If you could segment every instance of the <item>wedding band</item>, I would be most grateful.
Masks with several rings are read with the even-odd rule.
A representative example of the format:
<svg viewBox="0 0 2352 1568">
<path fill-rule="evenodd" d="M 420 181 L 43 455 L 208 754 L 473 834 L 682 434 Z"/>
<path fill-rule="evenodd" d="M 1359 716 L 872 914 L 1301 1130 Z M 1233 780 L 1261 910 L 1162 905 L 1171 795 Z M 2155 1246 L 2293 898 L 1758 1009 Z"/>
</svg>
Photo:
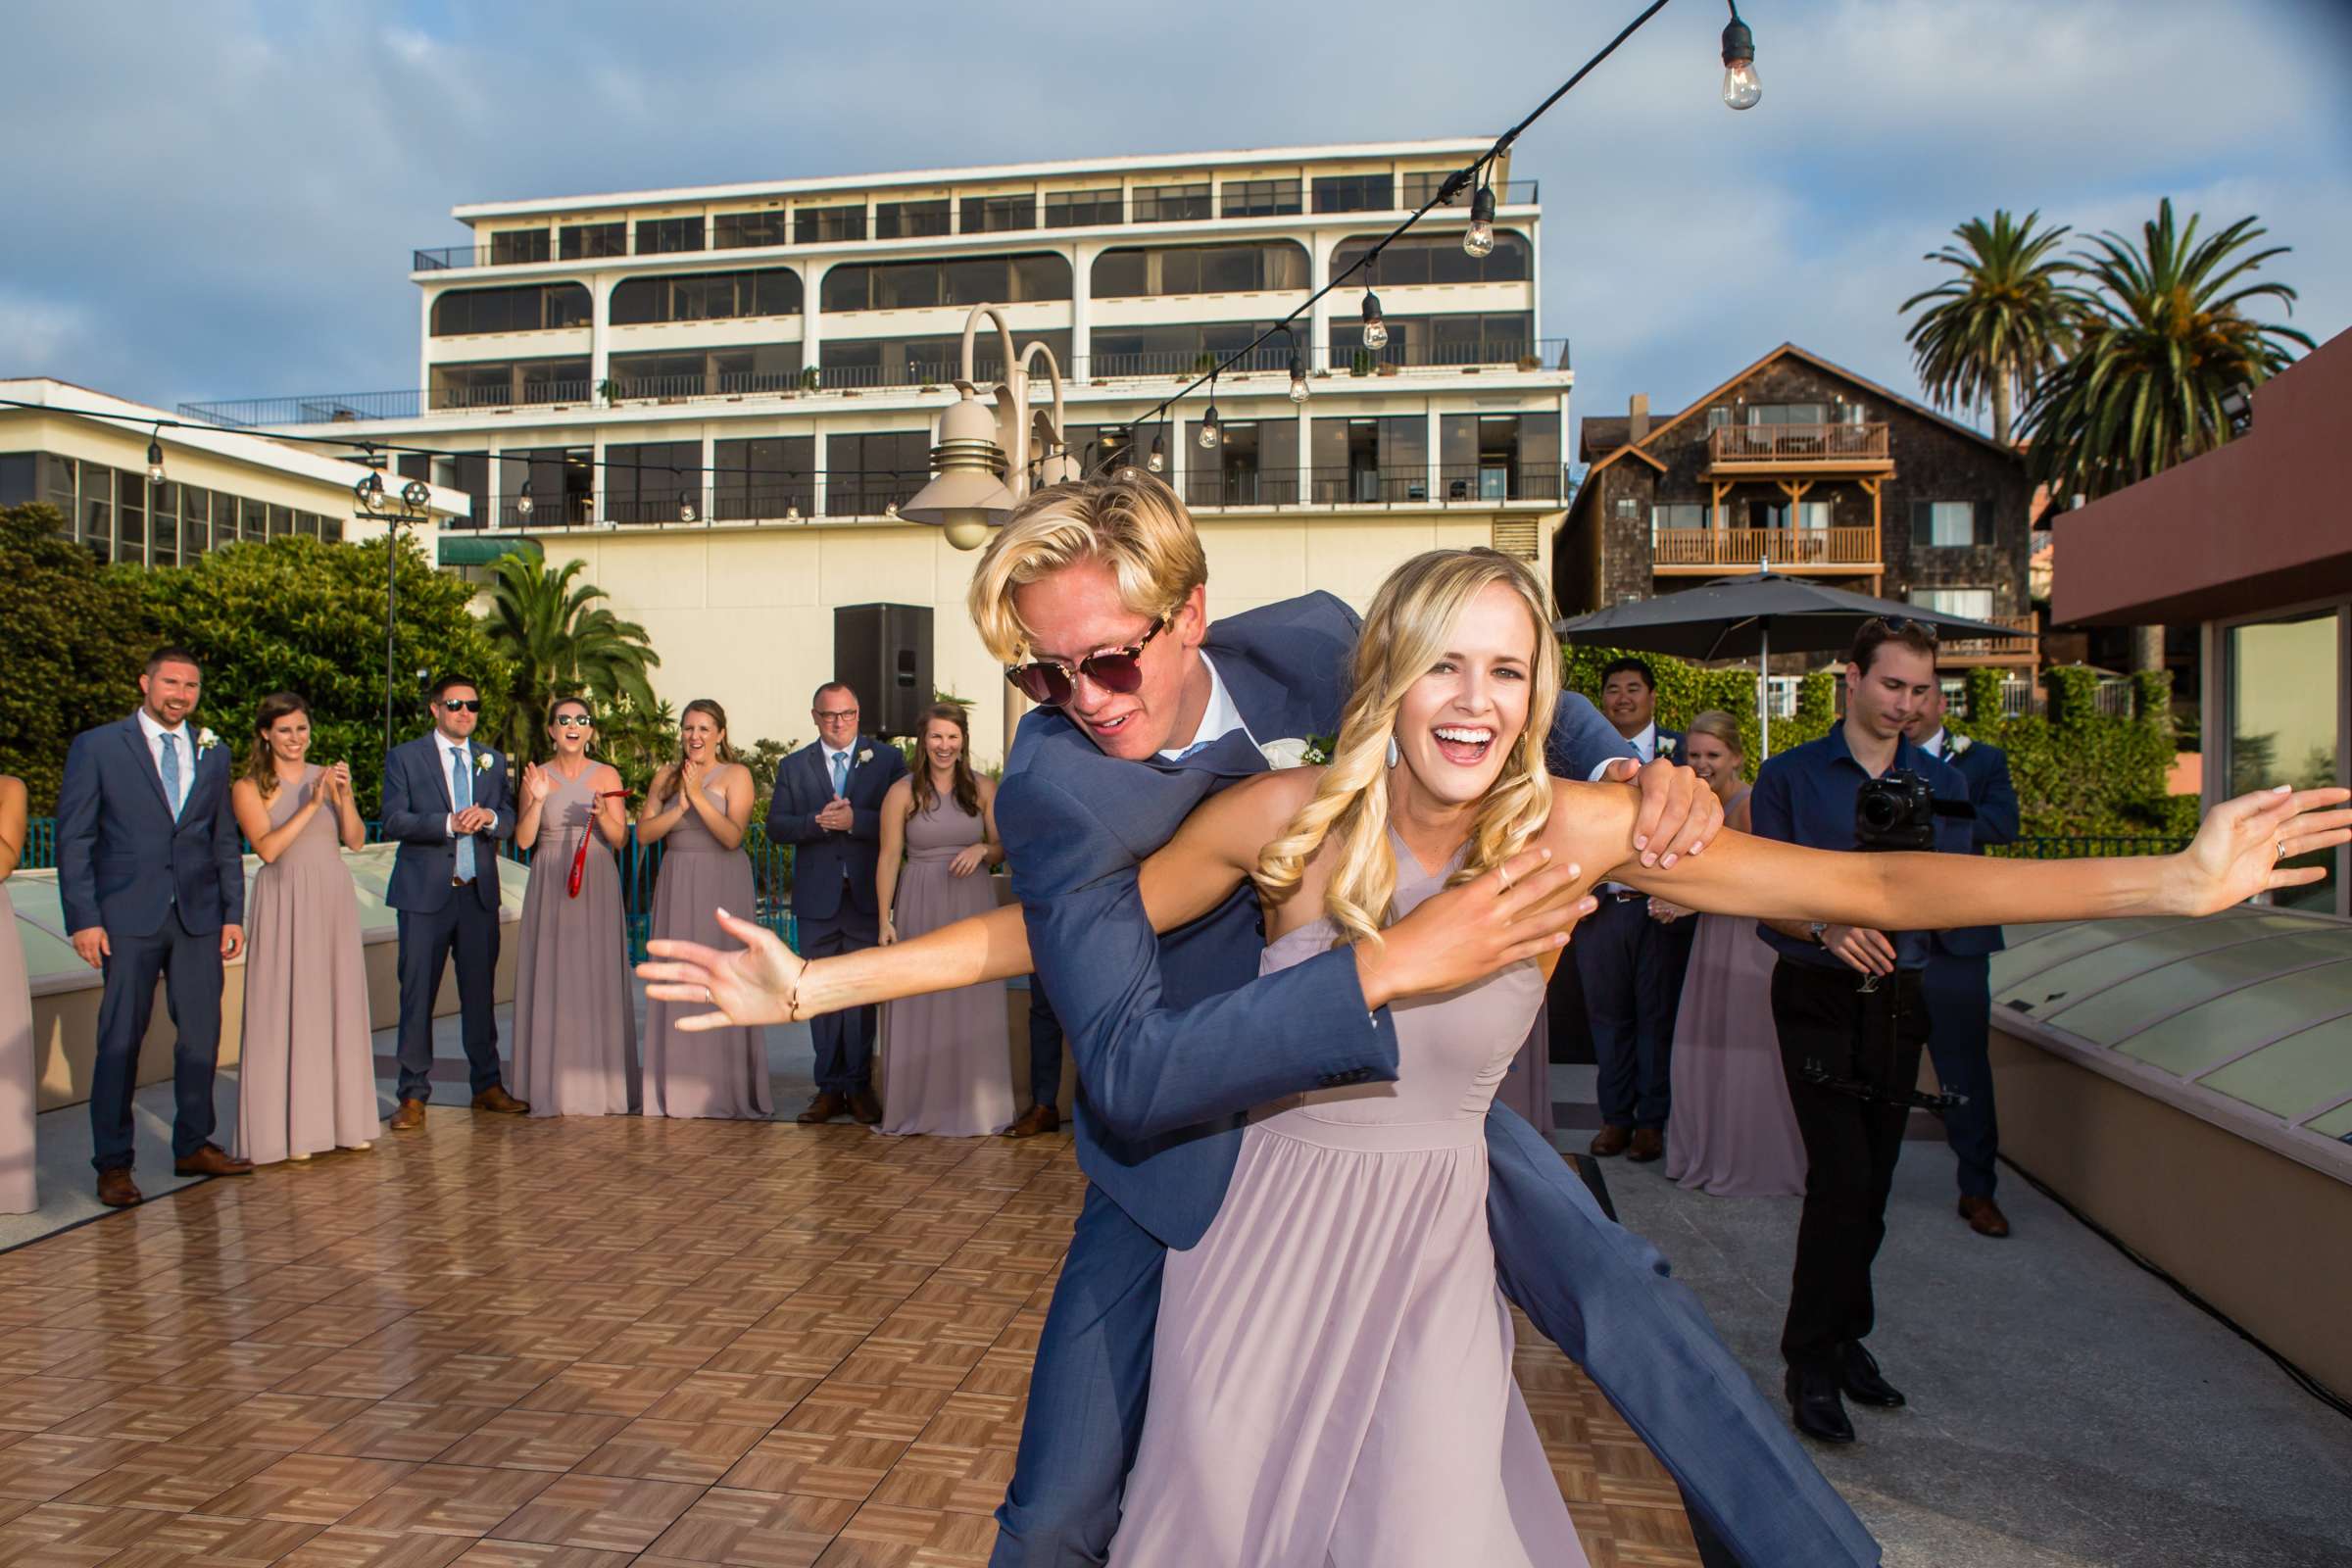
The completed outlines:
<svg viewBox="0 0 2352 1568">
<path fill-rule="evenodd" d="M 2275 858 L 2282 860 L 2285 855 L 2283 839 L 2275 840 Z"/>
<path fill-rule="evenodd" d="M 1511 889 L 1513 882 L 1506 866 L 1498 866 L 1496 872 L 1499 884 L 1498 895 L 1505 894 Z"/>
<path fill-rule="evenodd" d="M 706 1004 L 711 1004 L 714 1001 L 711 990 L 708 985 L 702 988 L 704 992 L 704 1000 Z"/>
</svg>

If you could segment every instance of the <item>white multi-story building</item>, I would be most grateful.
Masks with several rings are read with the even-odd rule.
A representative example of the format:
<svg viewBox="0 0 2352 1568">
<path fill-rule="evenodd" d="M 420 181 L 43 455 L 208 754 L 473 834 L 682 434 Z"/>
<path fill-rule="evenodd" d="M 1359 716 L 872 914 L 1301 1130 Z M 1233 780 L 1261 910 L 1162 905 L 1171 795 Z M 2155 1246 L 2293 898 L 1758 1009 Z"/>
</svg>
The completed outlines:
<svg viewBox="0 0 2352 1568">
<path fill-rule="evenodd" d="M 506 202 L 456 208 L 473 243 L 414 253 L 421 337 L 416 390 L 190 406 L 220 423 L 270 429 L 344 425 L 353 443 L 434 448 L 393 466 L 471 495 L 478 539 L 444 533 L 443 563 L 478 562 L 502 540 L 529 539 L 608 591 L 616 612 L 647 625 L 662 657 L 657 687 L 669 702 L 717 697 L 739 739 L 808 737 L 808 694 L 833 671 L 833 607 L 881 601 L 933 608 L 936 686 L 974 701 L 975 754 L 1000 754 L 1000 681 L 960 605 L 973 558 L 896 513 L 923 484 L 970 306 L 1000 304 L 1020 347 L 1042 338 L 1063 369 L 1069 445 L 1084 461 L 1119 449 L 1160 470 L 1195 509 L 1210 555 L 1212 613 L 1326 587 L 1359 606 L 1401 559 L 1437 544 L 1494 543 L 1548 567 L 1549 538 L 1567 495 L 1562 441 L 1572 381 L 1565 341 L 1540 336 L 1538 192 L 1495 169 L 1495 245 L 1483 259 L 1464 252 L 1468 199 L 1439 209 L 1382 256 L 1374 278 L 1389 338 L 1368 350 L 1355 279 L 1216 384 L 1222 440 L 1199 444 L 1207 396 L 1196 394 L 1149 428 L 1137 423 L 1188 380 L 1284 317 L 1484 149 L 1462 140 L 1060 162 Z M 1310 369 L 1306 402 L 1289 398 L 1293 348 Z M 979 377 L 999 373 L 994 332 L 979 339 Z"/>
</svg>

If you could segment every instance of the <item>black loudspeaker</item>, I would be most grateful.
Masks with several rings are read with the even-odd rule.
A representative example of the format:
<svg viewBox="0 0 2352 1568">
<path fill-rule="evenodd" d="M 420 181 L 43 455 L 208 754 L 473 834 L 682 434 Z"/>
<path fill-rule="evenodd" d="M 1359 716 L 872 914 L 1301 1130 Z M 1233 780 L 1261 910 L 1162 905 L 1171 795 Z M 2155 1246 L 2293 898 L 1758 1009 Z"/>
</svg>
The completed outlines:
<svg viewBox="0 0 2352 1568">
<path fill-rule="evenodd" d="M 882 739 L 919 736 L 923 714 L 933 702 L 933 630 L 931 607 L 895 604 L 862 604 L 835 608 L 834 677 L 851 685 L 862 707 L 862 729 Z"/>
</svg>

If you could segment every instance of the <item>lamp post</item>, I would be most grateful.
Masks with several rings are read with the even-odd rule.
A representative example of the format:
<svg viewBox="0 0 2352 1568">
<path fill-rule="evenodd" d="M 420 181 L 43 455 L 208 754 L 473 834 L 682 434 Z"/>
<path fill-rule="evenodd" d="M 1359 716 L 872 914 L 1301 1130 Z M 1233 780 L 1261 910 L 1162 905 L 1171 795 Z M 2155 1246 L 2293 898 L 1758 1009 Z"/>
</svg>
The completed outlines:
<svg viewBox="0 0 2352 1568">
<path fill-rule="evenodd" d="M 387 554 L 386 641 L 384 749 L 389 754 L 394 740 L 394 694 L 396 687 L 397 554 L 402 526 L 422 521 L 429 515 L 430 489 L 423 481 L 411 479 L 397 492 L 387 490 L 380 473 L 372 469 L 354 485 L 355 505 L 359 515 L 386 524 Z"/>
<path fill-rule="evenodd" d="M 944 527 L 948 542 L 958 550 L 977 550 L 1031 491 L 1032 443 L 1042 454 L 1035 482 L 1046 487 L 1080 477 L 1082 468 L 1068 454 L 1065 435 L 1063 384 L 1057 362 L 1047 342 L 1034 340 L 1016 355 L 1010 330 L 997 305 L 984 303 L 972 307 L 963 329 L 956 401 L 945 412 L 930 462 L 937 475 L 898 512 L 911 521 Z M 995 324 L 1005 368 L 991 407 L 977 396 L 974 363 L 975 339 L 984 317 Z M 1052 411 L 1029 408 L 1032 362 L 1041 358 L 1053 396 Z M 1004 740 L 1007 756 L 1022 707 L 1020 695 L 1007 683 L 1004 696 Z"/>
</svg>

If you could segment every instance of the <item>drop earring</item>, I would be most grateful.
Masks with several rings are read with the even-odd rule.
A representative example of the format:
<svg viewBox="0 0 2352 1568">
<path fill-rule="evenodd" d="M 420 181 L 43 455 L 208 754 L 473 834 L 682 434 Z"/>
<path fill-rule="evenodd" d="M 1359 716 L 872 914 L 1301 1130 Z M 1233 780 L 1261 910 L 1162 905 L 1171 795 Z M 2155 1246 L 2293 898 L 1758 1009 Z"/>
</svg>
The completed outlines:
<svg viewBox="0 0 2352 1568">
<path fill-rule="evenodd" d="M 1400 762 L 1400 753 L 1396 736 L 1392 733 L 1387 742 L 1387 766 L 1391 769 L 1395 769 Z"/>
</svg>

